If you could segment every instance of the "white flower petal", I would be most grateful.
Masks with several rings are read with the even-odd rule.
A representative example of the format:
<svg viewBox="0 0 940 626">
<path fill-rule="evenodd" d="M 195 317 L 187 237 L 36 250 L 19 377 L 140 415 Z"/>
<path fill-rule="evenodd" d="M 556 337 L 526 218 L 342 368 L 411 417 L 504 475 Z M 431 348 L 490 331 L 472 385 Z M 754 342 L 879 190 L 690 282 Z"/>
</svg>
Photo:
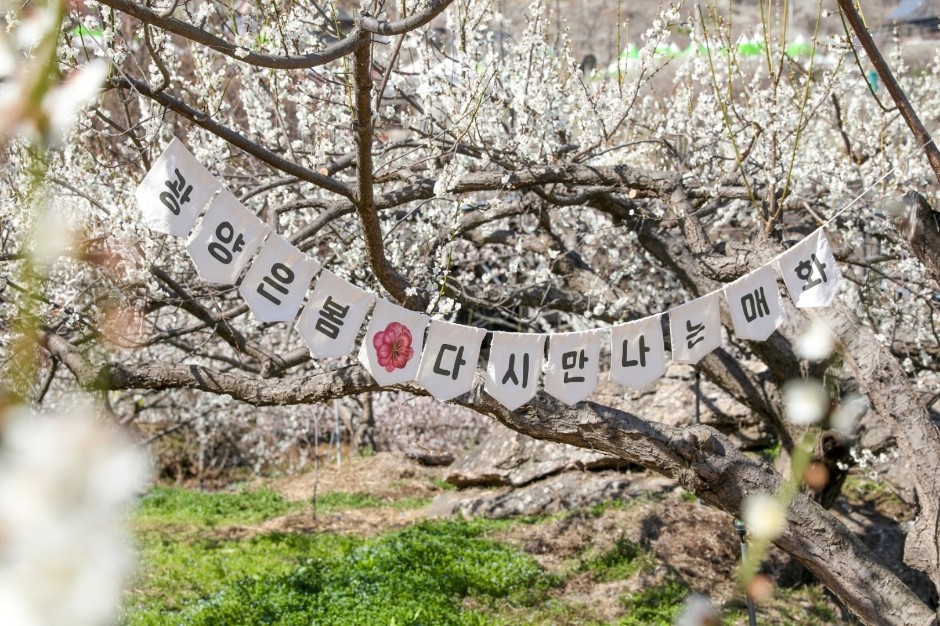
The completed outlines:
<svg viewBox="0 0 940 626">
<path fill-rule="evenodd" d="M 684 602 L 682 610 L 675 623 L 675 626 L 704 626 L 718 623 L 718 614 L 714 606 L 707 597 L 697 593 L 693 593 L 688 596 Z"/>
<path fill-rule="evenodd" d="M 843 398 L 841 404 L 834 412 L 831 418 L 831 424 L 834 429 L 849 437 L 854 436 L 858 423 L 867 412 L 869 407 L 867 399 L 856 393 L 850 393 Z"/>
<path fill-rule="evenodd" d="M 822 419 L 829 410 L 830 402 L 828 393 L 821 383 L 815 380 L 792 380 L 783 385 L 783 399 L 786 417 L 792 423 L 798 425 L 811 425 Z"/>
<path fill-rule="evenodd" d="M 806 330 L 798 339 L 795 346 L 796 353 L 802 359 L 818 362 L 828 358 L 835 348 L 835 336 L 828 326 L 822 320 L 814 319 L 810 323 Z"/>
<path fill-rule="evenodd" d="M 786 517 L 784 508 L 779 502 L 769 495 L 765 494 L 755 494 L 745 498 L 742 504 L 742 520 L 745 524 L 747 531 L 757 537 L 768 540 L 773 540 L 781 534 L 786 526 Z"/>
<path fill-rule="evenodd" d="M 9 409 L 4 416 L 6 420 L 0 454 L 0 624 L 59 626 L 91 626 L 113 622 L 120 599 L 121 586 L 133 566 L 133 550 L 122 527 L 126 507 L 149 478 L 143 452 L 123 439 L 115 429 L 80 411 L 67 415 L 42 416 L 23 409 Z M 16 598 L 16 602 L 4 602 L 8 598 Z"/>
<path fill-rule="evenodd" d="M 65 81 L 49 90 L 43 99 L 41 107 L 43 112 L 49 120 L 49 138 L 51 143 L 57 143 L 63 138 L 73 124 L 78 114 L 86 104 L 95 99 L 98 95 L 109 70 L 109 65 L 107 61 L 98 59 L 93 61 L 70 76 Z"/>
</svg>

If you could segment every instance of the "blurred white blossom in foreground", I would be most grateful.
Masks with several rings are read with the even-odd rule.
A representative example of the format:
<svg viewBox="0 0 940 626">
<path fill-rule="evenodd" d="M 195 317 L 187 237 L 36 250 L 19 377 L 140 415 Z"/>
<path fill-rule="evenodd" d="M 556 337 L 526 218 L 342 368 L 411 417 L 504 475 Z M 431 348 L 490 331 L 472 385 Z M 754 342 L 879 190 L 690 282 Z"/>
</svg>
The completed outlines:
<svg viewBox="0 0 940 626">
<path fill-rule="evenodd" d="M 798 425 L 811 425 L 821 420 L 829 410 L 830 402 L 828 392 L 819 381 L 811 380 L 792 380 L 785 383 L 782 390 L 786 417 L 791 423 Z"/>
<path fill-rule="evenodd" d="M 0 142 L 12 135 L 21 135 L 31 140 L 40 138 L 49 145 L 61 145 L 84 106 L 97 98 L 110 70 L 109 62 L 103 59 L 94 59 L 69 71 L 62 77 L 59 72 L 67 68 L 59 65 L 56 55 L 56 46 L 63 17 L 68 6 L 64 0 L 28 3 L 21 8 L 6 0 L 0 0 L 0 13 L 6 17 L 7 30 L 0 30 Z"/>
<path fill-rule="evenodd" d="M 714 606 L 708 598 L 702 595 L 693 593 L 688 596 L 685 601 L 681 612 L 675 622 L 675 626 L 717 626 L 719 623 L 719 616 Z"/>
<path fill-rule="evenodd" d="M 825 322 L 819 319 L 813 319 L 803 333 L 796 341 L 795 350 L 799 357 L 809 361 L 818 362 L 828 358 L 835 348 L 835 335 Z"/>
<path fill-rule="evenodd" d="M 747 497 L 742 504 L 742 519 L 749 533 L 755 536 L 769 541 L 774 539 L 782 533 L 786 525 L 786 514 L 783 506 L 771 496 L 766 494 L 755 494 Z"/>
<path fill-rule="evenodd" d="M 8 409 L 0 447 L 0 624 L 22 626 L 94 626 L 113 623 L 119 603 L 121 588 L 134 565 L 134 550 L 123 527 L 128 506 L 137 492 L 146 486 L 150 473 L 149 459 L 111 426 L 95 420 L 86 413 L 38 415 L 24 408 Z"/>
<path fill-rule="evenodd" d="M 830 420 L 832 427 L 848 437 L 854 436 L 858 424 L 862 417 L 867 413 L 869 406 L 867 399 L 860 395 L 854 392 L 846 395 L 842 400 L 841 404 L 834 412 Z"/>
</svg>

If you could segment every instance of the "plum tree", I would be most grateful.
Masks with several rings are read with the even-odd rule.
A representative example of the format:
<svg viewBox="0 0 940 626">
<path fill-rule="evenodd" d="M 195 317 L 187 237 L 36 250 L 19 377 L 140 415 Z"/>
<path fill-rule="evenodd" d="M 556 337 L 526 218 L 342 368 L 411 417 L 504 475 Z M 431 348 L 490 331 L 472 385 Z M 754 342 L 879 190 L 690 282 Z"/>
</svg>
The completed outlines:
<svg viewBox="0 0 940 626">
<path fill-rule="evenodd" d="M 493 330 L 544 332 L 597 328 L 654 314 L 741 277 L 840 212 L 828 231 L 848 284 L 835 304 L 810 315 L 787 304 L 785 323 L 765 342 L 737 340 L 724 313 L 724 344 L 697 364 L 701 373 L 774 430 L 785 452 L 793 452 L 807 429 L 787 420 L 780 385 L 791 379 L 824 378 L 834 398 L 855 389 L 866 396 L 910 472 L 920 512 L 907 537 L 905 560 L 940 585 L 940 435 L 932 418 L 938 360 L 937 248 L 924 243 L 936 234 L 936 184 L 928 165 L 915 157 L 923 146 L 856 72 L 849 38 L 821 35 L 818 26 L 840 20 L 821 5 L 811 54 L 787 52 L 785 32 L 764 19 L 758 58 L 738 55 L 730 27 L 715 8 L 667 4 L 642 36 L 642 46 L 601 72 L 583 74 L 543 5 L 534 3 L 518 33 L 488 0 L 407 0 L 397 5 L 369 1 L 351 13 L 311 0 L 236 2 L 92 0 L 72 8 L 58 50 L 59 66 L 70 69 L 102 56 L 112 63 L 106 91 L 46 162 L 43 188 L 81 233 L 36 295 L 17 288 L 28 239 L 27 167 L 5 167 L 1 261 L 8 269 L 0 331 L 8 348 L 24 299 L 33 298 L 41 334 L 38 375 L 8 378 L 35 402 L 51 402 L 72 385 L 101 393 L 119 421 L 134 420 L 142 410 L 172 411 L 178 423 L 197 423 L 202 434 L 257 416 L 253 407 L 278 407 L 296 426 L 303 412 L 332 400 L 381 391 L 365 369 L 349 360 L 314 360 L 289 326 L 253 320 L 235 289 L 209 286 L 197 277 L 181 241 L 146 231 L 133 198 L 134 189 L 173 134 L 251 210 L 300 249 L 349 282 L 434 317 Z M 485 393 L 479 373 L 472 392 L 452 401 L 530 436 L 601 450 L 671 477 L 708 504 L 737 516 L 748 494 L 779 492 L 785 478 L 768 464 L 745 455 L 725 436 L 704 425 L 673 427 L 609 406 L 585 401 L 572 408 L 544 393 L 511 412 Z M 933 624 L 935 613 L 809 492 L 794 495 L 777 545 L 807 567 L 862 621 L 874 624 Z M 795 347 L 810 317 L 824 320 L 835 335 L 837 351 L 820 362 L 807 361 Z M 921 110 L 938 110 L 937 62 L 901 81 Z M 923 192 L 900 232 L 888 218 L 902 189 Z M 27 144 L 10 142 L 5 163 L 26 163 L 35 158 Z M 428 394 L 410 382 L 394 387 L 409 394 Z M 688 42 L 683 56 L 667 44 Z"/>
</svg>

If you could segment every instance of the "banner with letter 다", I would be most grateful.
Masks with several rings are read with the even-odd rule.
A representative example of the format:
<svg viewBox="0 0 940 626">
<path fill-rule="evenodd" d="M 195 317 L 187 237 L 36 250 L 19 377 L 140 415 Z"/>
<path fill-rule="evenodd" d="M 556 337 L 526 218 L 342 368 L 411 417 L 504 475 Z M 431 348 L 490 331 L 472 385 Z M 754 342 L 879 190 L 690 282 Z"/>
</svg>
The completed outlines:
<svg viewBox="0 0 940 626">
<path fill-rule="evenodd" d="M 153 231 L 177 237 L 191 235 L 185 246 L 201 278 L 213 284 L 239 284 L 239 292 L 256 318 L 263 322 L 294 321 L 313 358 L 349 357 L 365 324 L 366 329 L 357 358 L 381 386 L 418 382 L 433 396 L 445 402 L 471 391 L 488 335 L 492 337 L 486 357 L 483 390 L 510 411 L 530 402 L 540 387 L 540 376 L 544 374 L 544 391 L 571 406 L 588 398 L 598 385 L 603 341 L 608 329 L 543 334 L 497 332 L 430 318 L 390 302 L 355 286 L 327 270 L 257 218 L 174 138 L 134 192 L 146 223 Z M 765 341 L 785 319 L 777 276 L 782 277 L 787 292 L 797 307 L 823 307 L 833 302 L 843 278 L 821 227 L 768 263 L 716 291 L 671 308 L 667 316 L 673 362 L 695 364 L 722 344 L 721 293 L 725 295 L 735 336 L 752 341 Z M 609 380 L 635 390 L 647 387 L 664 374 L 667 365 L 662 313 L 610 327 Z M 208 204 L 209 208 L 196 227 L 201 212 Z"/>
</svg>

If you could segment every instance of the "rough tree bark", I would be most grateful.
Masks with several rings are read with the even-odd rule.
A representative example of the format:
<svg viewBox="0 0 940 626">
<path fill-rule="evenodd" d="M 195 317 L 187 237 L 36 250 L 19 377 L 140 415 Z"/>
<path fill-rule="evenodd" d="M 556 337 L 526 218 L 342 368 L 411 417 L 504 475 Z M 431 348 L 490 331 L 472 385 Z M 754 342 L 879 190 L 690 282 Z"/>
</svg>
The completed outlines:
<svg viewBox="0 0 940 626">
<path fill-rule="evenodd" d="M 782 485 L 783 478 L 768 464 L 744 456 L 724 435 L 707 426 L 672 427 L 587 401 L 572 409 L 541 391 L 532 402 L 511 413 L 483 392 L 483 377 L 478 375 L 472 393 L 455 402 L 492 417 L 518 432 L 534 437 L 601 451 L 665 475 L 716 508 L 738 517 L 742 500 L 750 493 L 775 493 Z M 868 624 L 937 624 L 936 615 L 837 520 L 807 496 L 798 495 L 787 511 L 788 529 L 775 543 L 814 573 L 857 616 Z M 86 360 L 80 352 L 59 336 L 46 333 L 43 345 L 66 365 L 84 388 L 92 390 L 189 388 L 225 395 L 259 406 L 322 402 L 381 389 L 361 365 L 307 377 L 300 381 L 262 381 L 249 376 L 214 371 L 203 367 L 158 363 L 97 365 Z M 419 396 L 428 393 L 416 385 L 401 385 L 397 388 Z"/>
<path fill-rule="evenodd" d="M 905 541 L 905 562 L 928 575 L 936 588 L 940 590 L 940 429 L 930 419 L 928 411 L 919 403 L 914 389 L 897 360 L 887 357 L 876 347 L 875 339 L 840 302 L 823 316 L 836 329 L 843 343 L 846 359 L 858 377 L 862 387 L 883 419 L 887 420 L 896 436 L 904 459 L 911 468 L 918 500 L 919 514 Z M 936 177 L 940 182 L 940 151 L 872 38 L 853 0 L 838 0 L 838 4 L 899 111 L 927 158 Z M 924 265 L 936 281 L 940 279 L 940 220 L 922 195 L 913 192 L 904 197 L 910 209 L 903 219 L 902 230 L 914 254 Z"/>
</svg>

